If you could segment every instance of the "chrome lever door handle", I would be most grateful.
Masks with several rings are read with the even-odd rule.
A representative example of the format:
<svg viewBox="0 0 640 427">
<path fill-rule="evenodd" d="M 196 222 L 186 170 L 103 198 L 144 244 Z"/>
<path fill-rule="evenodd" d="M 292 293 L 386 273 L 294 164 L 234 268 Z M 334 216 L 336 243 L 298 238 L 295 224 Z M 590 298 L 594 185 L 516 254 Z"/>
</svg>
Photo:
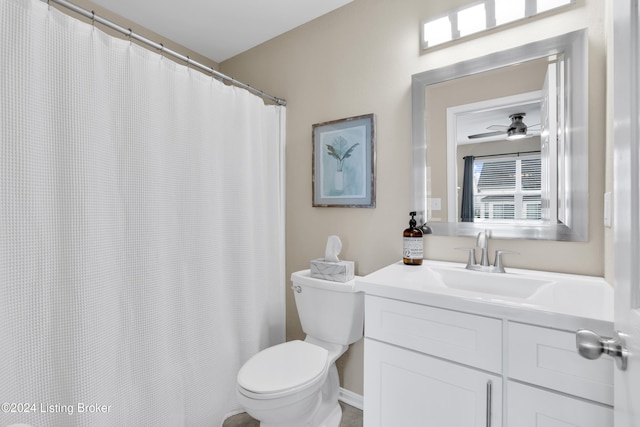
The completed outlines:
<svg viewBox="0 0 640 427">
<path fill-rule="evenodd" d="M 602 354 L 606 354 L 614 358 L 617 367 L 622 371 L 626 370 L 628 361 L 628 353 L 625 342 L 617 330 L 612 339 L 603 338 L 591 330 L 582 329 L 576 332 L 576 346 L 580 355 L 588 359 L 593 360 L 598 359 Z"/>
</svg>

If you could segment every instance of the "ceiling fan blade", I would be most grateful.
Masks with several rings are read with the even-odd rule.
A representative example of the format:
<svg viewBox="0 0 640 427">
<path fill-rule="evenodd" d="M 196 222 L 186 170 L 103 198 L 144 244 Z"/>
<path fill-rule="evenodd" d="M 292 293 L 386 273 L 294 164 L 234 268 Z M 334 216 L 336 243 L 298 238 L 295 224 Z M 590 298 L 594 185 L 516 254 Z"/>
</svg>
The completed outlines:
<svg viewBox="0 0 640 427">
<path fill-rule="evenodd" d="M 489 137 L 494 136 L 501 135 L 505 134 L 505 131 L 495 131 L 493 132 L 489 132 L 471 135 L 468 135 L 468 139 L 473 139 Z"/>
<path fill-rule="evenodd" d="M 489 130 L 493 130 L 495 131 L 500 130 L 505 132 L 508 130 L 509 126 L 499 125 L 492 125 L 486 128 Z"/>
</svg>

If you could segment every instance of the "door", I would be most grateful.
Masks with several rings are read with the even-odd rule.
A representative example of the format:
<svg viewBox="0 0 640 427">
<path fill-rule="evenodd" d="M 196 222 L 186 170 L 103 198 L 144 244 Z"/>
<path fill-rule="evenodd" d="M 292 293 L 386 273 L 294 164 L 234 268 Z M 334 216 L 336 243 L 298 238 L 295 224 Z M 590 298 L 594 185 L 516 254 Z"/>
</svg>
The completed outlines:
<svg viewBox="0 0 640 427">
<path fill-rule="evenodd" d="M 640 174 L 639 143 L 640 129 L 639 124 L 640 78 L 638 73 L 640 53 L 638 0 L 613 0 L 614 35 L 613 39 L 614 75 L 614 226 L 615 252 L 615 327 L 625 341 L 629 356 L 626 370 L 614 369 L 614 427 L 640 427 L 640 261 Z"/>
</svg>

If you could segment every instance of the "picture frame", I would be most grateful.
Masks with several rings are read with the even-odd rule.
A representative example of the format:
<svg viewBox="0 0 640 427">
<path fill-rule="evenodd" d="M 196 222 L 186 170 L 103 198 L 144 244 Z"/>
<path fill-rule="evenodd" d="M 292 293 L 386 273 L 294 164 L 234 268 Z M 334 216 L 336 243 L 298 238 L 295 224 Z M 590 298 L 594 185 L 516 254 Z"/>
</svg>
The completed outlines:
<svg viewBox="0 0 640 427">
<path fill-rule="evenodd" d="M 312 161 L 312 207 L 334 207 L 375 208 L 375 167 L 376 163 L 375 152 L 375 114 L 366 114 L 312 125 L 313 156 Z"/>
</svg>

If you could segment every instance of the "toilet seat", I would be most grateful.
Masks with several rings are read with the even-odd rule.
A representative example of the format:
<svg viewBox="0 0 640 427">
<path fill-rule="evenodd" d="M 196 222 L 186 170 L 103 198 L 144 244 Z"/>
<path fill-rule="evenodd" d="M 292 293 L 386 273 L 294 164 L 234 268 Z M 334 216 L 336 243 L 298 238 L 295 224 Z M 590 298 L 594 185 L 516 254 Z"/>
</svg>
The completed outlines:
<svg viewBox="0 0 640 427">
<path fill-rule="evenodd" d="M 244 364 L 238 373 L 237 382 L 241 393 L 254 399 L 270 399 L 286 396 L 310 388 L 324 380 L 325 375 L 328 370 L 328 351 L 322 347 L 302 341 L 296 340 L 277 345 L 266 349 L 255 355 Z"/>
</svg>

